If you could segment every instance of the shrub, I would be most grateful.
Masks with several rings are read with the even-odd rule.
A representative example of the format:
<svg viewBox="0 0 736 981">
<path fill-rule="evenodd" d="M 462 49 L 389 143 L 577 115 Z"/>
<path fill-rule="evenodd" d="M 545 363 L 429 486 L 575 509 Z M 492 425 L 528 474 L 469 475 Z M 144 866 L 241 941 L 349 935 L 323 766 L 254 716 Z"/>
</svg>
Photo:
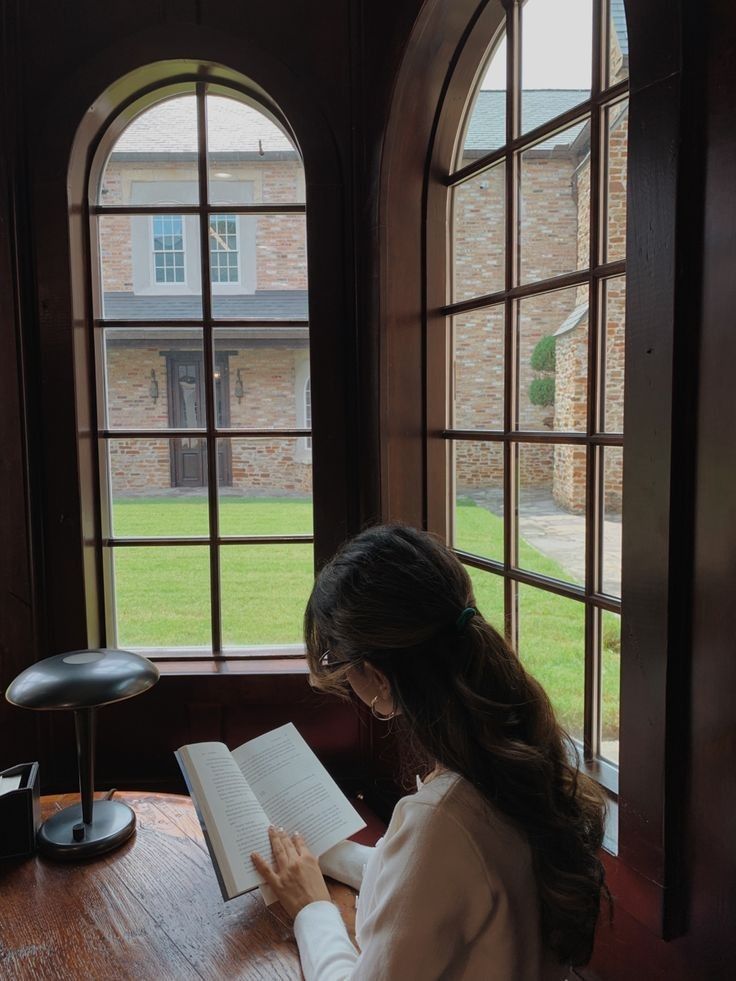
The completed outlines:
<svg viewBox="0 0 736 981">
<path fill-rule="evenodd" d="M 530 361 L 530 365 L 535 371 L 542 372 L 554 372 L 556 367 L 555 362 L 555 356 L 556 338 L 553 336 L 547 336 L 540 339 L 535 346 L 531 354 Z M 538 404 L 547 404 L 545 403 L 535 403 Z"/>
<path fill-rule="evenodd" d="M 555 399 L 555 379 L 550 377 L 531 380 L 529 391 L 529 397 L 531 404 L 539 406 L 549 406 L 554 405 Z"/>
</svg>

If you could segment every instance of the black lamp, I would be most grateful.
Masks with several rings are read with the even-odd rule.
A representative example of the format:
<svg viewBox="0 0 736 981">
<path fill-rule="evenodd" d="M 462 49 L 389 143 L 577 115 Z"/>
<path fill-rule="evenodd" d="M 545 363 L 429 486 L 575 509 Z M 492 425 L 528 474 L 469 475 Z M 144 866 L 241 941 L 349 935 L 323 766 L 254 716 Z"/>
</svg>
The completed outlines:
<svg viewBox="0 0 736 981">
<path fill-rule="evenodd" d="M 72 709 L 75 714 L 81 804 L 70 806 L 53 815 L 39 829 L 37 842 L 40 852 L 57 859 L 70 860 L 93 857 L 113 849 L 125 842 L 134 832 L 136 820 L 134 811 L 122 802 L 111 800 L 93 801 L 96 708 L 129 698 L 150 689 L 160 677 L 157 667 L 145 657 L 128 651 L 109 649 L 91 649 L 60 654 L 33 664 L 19 675 L 6 690 L 6 700 L 17 706 L 41 710 Z"/>
</svg>

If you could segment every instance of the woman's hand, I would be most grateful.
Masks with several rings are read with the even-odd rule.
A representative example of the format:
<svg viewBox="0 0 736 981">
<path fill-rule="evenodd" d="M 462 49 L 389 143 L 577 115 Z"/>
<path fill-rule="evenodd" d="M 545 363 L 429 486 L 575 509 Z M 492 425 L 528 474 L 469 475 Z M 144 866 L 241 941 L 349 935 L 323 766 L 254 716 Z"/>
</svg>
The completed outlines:
<svg viewBox="0 0 736 981">
<path fill-rule="evenodd" d="M 257 853 L 252 853 L 251 858 L 257 870 L 264 878 L 274 891 L 285 910 L 290 916 L 295 917 L 300 910 L 311 902 L 322 900 L 330 901 L 330 896 L 316 857 L 307 848 L 301 835 L 295 834 L 291 836 L 281 829 L 277 829 L 271 826 L 269 832 L 274 862 L 273 867 Z"/>
</svg>

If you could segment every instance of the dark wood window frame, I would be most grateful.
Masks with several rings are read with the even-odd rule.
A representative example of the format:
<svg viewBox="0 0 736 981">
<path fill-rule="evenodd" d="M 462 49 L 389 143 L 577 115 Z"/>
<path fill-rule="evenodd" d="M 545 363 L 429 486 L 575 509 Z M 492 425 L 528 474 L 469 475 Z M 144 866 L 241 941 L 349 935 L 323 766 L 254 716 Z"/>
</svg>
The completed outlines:
<svg viewBox="0 0 736 981">
<path fill-rule="evenodd" d="M 207 139 L 207 96 L 213 94 L 244 98 L 239 89 L 216 82 L 201 81 L 195 75 L 158 86 L 137 97 L 102 134 L 90 167 L 88 210 L 92 267 L 92 334 L 97 343 L 97 371 L 102 374 L 105 329 L 121 327 L 118 319 L 105 319 L 101 293 L 102 273 L 99 261 L 99 222 L 105 215 L 138 216 L 149 214 L 156 217 L 193 214 L 198 220 L 202 318 L 187 319 L 185 326 L 203 331 L 204 426 L 196 434 L 205 444 L 209 525 L 208 536 L 175 538 L 156 536 L 144 538 L 114 538 L 109 507 L 110 493 L 103 480 L 99 503 L 103 532 L 100 544 L 105 575 L 106 633 L 115 622 L 114 586 L 114 554 L 118 548 L 185 546 L 190 544 L 209 548 L 210 618 L 213 657 L 251 657 L 246 648 L 233 650 L 223 648 L 220 550 L 239 545 L 313 545 L 313 535 L 243 536 L 220 535 L 218 463 L 221 441 L 231 438 L 302 438 L 311 436 L 311 429 L 234 429 L 218 424 L 216 406 L 217 400 L 214 367 L 220 359 L 215 349 L 216 327 L 231 326 L 231 321 L 218 320 L 214 311 L 211 275 L 210 232 L 212 217 L 223 212 L 224 206 L 210 202 Z M 142 111 L 175 94 L 196 96 L 198 204 L 185 207 L 178 205 L 99 205 L 97 191 L 110 151 L 120 134 L 120 117 L 127 124 L 131 115 Z M 106 459 L 106 444 L 117 438 L 174 440 L 193 433 L 185 429 L 130 430 L 98 429 L 100 457 Z M 241 215 L 284 214 L 306 215 L 306 204 L 284 203 L 227 204 L 227 214 Z M 271 657 L 295 657 L 294 645 L 270 645 L 253 653 Z M 297 144 L 290 126 L 281 113 L 249 96 L 245 101 L 274 116 Z M 268 329 L 308 326 L 308 320 L 273 320 L 261 325 Z M 182 651 L 162 649 L 148 655 L 157 659 L 182 659 Z M 171 325 L 166 320 L 139 323 L 140 327 Z M 123 326 L 134 331 L 135 321 L 126 321 Z M 104 476 L 107 468 L 103 465 L 100 472 Z"/>
<path fill-rule="evenodd" d="M 627 427 L 624 485 L 626 519 L 623 531 L 621 697 L 618 856 L 604 856 L 612 889 L 622 906 L 659 936 L 673 937 L 683 930 L 684 888 L 680 866 L 686 776 L 679 762 L 687 697 L 681 670 L 688 638 L 689 579 L 677 574 L 691 554 L 692 503 L 678 485 L 679 455 L 673 447 L 673 386 L 692 383 L 687 341 L 678 344 L 678 324 L 684 321 L 686 302 L 679 302 L 675 260 L 679 210 L 686 206 L 684 187 L 678 180 L 685 161 L 677 149 L 680 126 L 680 12 L 661 0 L 626 5 L 630 59 L 625 400 Z M 444 488 L 447 471 L 444 408 L 435 415 L 426 389 L 439 381 L 428 376 L 427 367 L 447 358 L 447 333 L 428 329 L 435 318 L 445 319 L 447 184 L 458 133 L 485 54 L 516 0 L 431 0 L 424 7 L 406 51 L 395 90 L 382 163 L 380 228 L 384 277 L 381 284 L 382 494 L 385 515 L 430 527 L 446 527 L 446 519 L 432 510 L 432 501 L 448 501 L 441 490 L 429 495 L 427 487 Z M 413 121 L 410 139 L 403 124 L 410 115 Z M 421 173 L 421 194 L 413 189 Z"/>
<path fill-rule="evenodd" d="M 606 262 L 606 114 L 628 94 L 628 79 L 607 86 L 609 39 L 608 0 L 593 0 L 592 86 L 589 99 L 527 132 L 521 130 L 522 71 L 520 46 L 520 3 L 508 6 L 505 29 L 507 66 L 506 107 L 506 139 L 503 146 L 459 168 L 452 159 L 444 181 L 448 226 L 446 269 L 451 265 L 453 206 L 453 190 L 496 164 L 505 171 L 505 289 L 448 304 L 445 279 L 436 273 L 427 278 L 427 452 L 432 473 L 441 472 L 444 462 L 445 480 L 429 479 L 427 489 L 428 527 L 448 541 L 453 541 L 453 449 L 460 440 L 500 444 L 503 454 L 503 492 L 504 556 L 502 562 L 461 551 L 456 552 L 465 564 L 501 577 L 504 583 L 506 635 L 516 649 L 519 644 L 519 586 L 524 583 L 584 604 L 584 735 L 579 747 L 584 766 L 617 803 L 619 769 L 600 754 L 601 616 L 603 610 L 621 615 L 621 599 L 605 594 L 602 588 L 602 538 L 605 447 L 624 447 L 624 434 L 602 431 L 604 383 L 601 358 L 605 283 L 625 273 L 625 261 Z M 588 263 L 584 269 L 526 282 L 520 281 L 519 270 L 521 236 L 519 218 L 523 152 L 566 127 L 587 121 L 590 127 L 590 207 Z M 519 375 L 520 303 L 524 298 L 584 284 L 588 291 L 586 432 L 534 432 L 517 424 L 516 414 L 520 409 Z M 519 500 L 517 474 L 521 448 L 535 444 L 581 446 L 586 454 L 585 533 L 585 581 L 582 587 L 549 579 L 519 567 L 517 549 Z M 453 319 L 457 314 L 487 309 L 504 310 L 505 387 L 503 430 L 463 430 L 447 425 L 446 407 L 451 399 L 448 353 L 452 350 Z M 608 843 L 615 844 L 617 817 L 614 802 Z M 446 149 L 439 147 L 433 172 L 444 166 Z M 440 208 L 442 189 L 434 181 L 430 190 Z M 496 38 L 481 66 L 484 71 L 501 38 Z M 528 230 L 529 242 L 534 243 L 534 229 Z"/>
<path fill-rule="evenodd" d="M 86 637 L 78 646 L 106 643 L 103 547 L 113 544 L 134 547 L 152 544 L 148 539 L 117 542 L 105 536 L 104 501 L 97 484 L 100 463 L 99 440 L 140 437 L 181 438 L 181 430 L 129 431 L 98 429 L 95 389 L 95 335 L 104 329 L 97 278 L 88 273 L 96 261 L 93 218 L 98 214 L 189 213 L 205 216 L 224 210 L 207 204 L 206 156 L 199 172 L 200 202 L 199 206 L 105 207 L 89 203 L 89 188 L 94 185 L 109 148 L 135 115 L 164 96 L 196 91 L 201 105 L 207 91 L 238 97 L 265 110 L 291 134 L 295 134 L 279 104 L 260 85 L 213 60 L 200 62 L 157 61 L 114 82 L 85 114 L 72 147 L 69 169 L 70 239 L 72 247 L 71 305 L 78 330 L 73 333 L 75 363 L 81 510 L 85 523 L 84 546 Z M 306 190 L 314 220 L 306 224 L 310 284 L 316 287 L 317 297 L 310 293 L 310 321 L 279 321 L 275 326 L 310 326 L 314 332 L 311 357 L 316 390 L 313 405 L 314 427 L 324 435 L 314 439 L 313 472 L 314 534 L 296 536 L 219 538 L 216 508 L 210 499 L 211 578 L 219 578 L 214 554 L 220 545 L 295 542 L 313 545 L 315 565 L 319 566 L 356 527 L 347 486 L 351 478 L 349 443 L 345 435 L 353 398 L 344 364 L 350 345 L 344 333 L 345 295 L 342 285 L 335 290 L 334 271 L 340 264 L 340 171 L 325 124 L 275 67 L 266 62 L 263 78 L 292 107 L 301 127 L 293 139 L 300 149 L 307 174 Z M 161 652 L 163 670 L 210 673 L 209 662 L 233 665 L 227 672 L 283 675 L 285 669 L 302 677 L 306 672 L 305 660 L 293 648 L 261 647 L 255 657 L 246 651 L 223 651 L 218 627 L 214 627 L 213 652 L 205 661 L 182 657 L 175 649 Z M 209 364 L 213 353 L 213 322 L 209 305 L 209 252 L 206 221 L 200 221 L 200 254 L 203 291 L 204 359 Z M 306 437 L 313 435 L 311 429 L 246 430 L 216 429 L 211 411 L 203 438 L 252 437 Z M 305 204 L 228 205 L 228 213 L 306 213 Z M 208 493 L 216 502 L 215 454 L 208 453 Z M 212 372 L 205 373 L 207 404 L 213 405 L 214 391 Z M 199 124 L 200 153 L 206 144 L 205 125 Z M 316 243 L 331 227 L 333 236 L 326 245 Z M 110 321 L 110 327 L 133 327 L 126 321 Z M 222 51 L 237 64 L 244 55 Z M 314 252 L 319 251 L 325 262 L 313 262 Z M 154 539 L 154 544 L 174 544 L 174 540 Z M 156 321 L 156 327 L 175 326 L 167 321 Z M 257 67 L 264 69 L 263 58 L 256 58 Z M 130 51 L 138 59 L 145 52 Z"/>
</svg>

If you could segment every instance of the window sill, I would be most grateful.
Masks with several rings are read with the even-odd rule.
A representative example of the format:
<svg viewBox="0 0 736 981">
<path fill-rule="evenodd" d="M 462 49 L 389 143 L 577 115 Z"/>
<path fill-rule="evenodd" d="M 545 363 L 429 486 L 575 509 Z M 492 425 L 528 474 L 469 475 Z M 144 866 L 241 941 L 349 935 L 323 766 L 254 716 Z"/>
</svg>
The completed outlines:
<svg viewBox="0 0 736 981">
<path fill-rule="evenodd" d="M 309 672 L 305 658 L 264 657 L 260 658 L 187 658 L 158 660 L 154 661 L 162 676 L 205 676 L 228 675 L 278 675 L 307 676 Z"/>
</svg>

